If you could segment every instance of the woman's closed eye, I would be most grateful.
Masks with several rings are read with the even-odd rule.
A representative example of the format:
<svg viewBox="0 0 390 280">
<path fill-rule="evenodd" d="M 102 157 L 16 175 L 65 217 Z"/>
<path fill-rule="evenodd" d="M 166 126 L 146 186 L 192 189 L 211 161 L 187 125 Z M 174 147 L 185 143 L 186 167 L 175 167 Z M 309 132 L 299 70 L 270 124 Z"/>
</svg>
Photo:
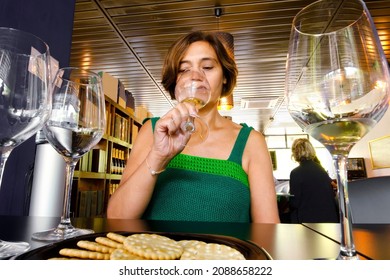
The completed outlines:
<svg viewBox="0 0 390 280">
<path fill-rule="evenodd" d="M 214 69 L 214 66 L 204 66 L 201 68 L 205 71 L 208 71 Z"/>
<path fill-rule="evenodd" d="M 178 72 L 181 73 L 186 72 L 191 70 L 191 68 L 189 67 L 183 67 L 179 68 Z"/>
</svg>

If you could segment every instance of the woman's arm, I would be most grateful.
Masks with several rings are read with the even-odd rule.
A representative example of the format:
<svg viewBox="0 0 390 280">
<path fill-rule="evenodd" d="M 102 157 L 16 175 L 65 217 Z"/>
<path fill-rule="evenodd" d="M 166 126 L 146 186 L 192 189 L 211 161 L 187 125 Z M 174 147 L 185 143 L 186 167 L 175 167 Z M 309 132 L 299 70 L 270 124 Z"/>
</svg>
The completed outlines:
<svg viewBox="0 0 390 280">
<path fill-rule="evenodd" d="M 161 163 L 157 165 L 153 153 L 151 153 L 153 142 L 153 135 L 150 121 L 147 121 L 141 128 L 128 158 L 126 166 L 119 187 L 110 198 L 107 210 L 107 218 L 122 218 L 131 219 L 140 218 L 147 206 L 152 195 L 155 183 L 158 175 L 152 176 L 150 173 L 145 160 L 147 158 L 149 164 L 154 163 L 152 168 L 162 168 L 163 164 Z"/>
<path fill-rule="evenodd" d="M 275 188 L 272 169 L 272 164 L 264 136 L 260 133 L 252 129 L 245 149 L 243 159 L 243 166 L 248 175 L 250 187 L 251 199 L 251 209 L 252 221 L 256 223 L 279 223 L 280 221 L 277 205 L 277 201 Z"/>
</svg>

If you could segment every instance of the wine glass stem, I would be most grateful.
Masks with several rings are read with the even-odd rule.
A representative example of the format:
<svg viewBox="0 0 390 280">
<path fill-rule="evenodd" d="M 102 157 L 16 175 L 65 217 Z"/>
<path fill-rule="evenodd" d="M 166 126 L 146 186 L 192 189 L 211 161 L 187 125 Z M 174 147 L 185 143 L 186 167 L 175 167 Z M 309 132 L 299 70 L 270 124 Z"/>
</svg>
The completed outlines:
<svg viewBox="0 0 390 280">
<path fill-rule="evenodd" d="M 68 228 L 71 227 L 70 216 L 70 205 L 72 190 L 73 179 L 75 167 L 77 163 L 77 161 L 67 160 L 66 161 L 66 175 L 64 201 L 63 206 L 63 210 L 60 223 L 60 227 Z"/>
<path fill-rule="evenodd" d="M 338 189 L 338 195 L 340 211 L 341 240 L 340 253 L 337 259 L 358 259 L 353 239 L 352 226 L 352 220 L 350 207 L 348 193 L 348 185 L 347 162 L 347 155 L 333 155 L 333 159 L 337 175 Z"/>
<path fill-rule="evenodd" d="M 4 171 L 6 162 L 10 154 L 10 151 L 6 152 L 1 152 L 0 165 L 0 190 L 1 188 L 3 177 Z"/>
</svg>

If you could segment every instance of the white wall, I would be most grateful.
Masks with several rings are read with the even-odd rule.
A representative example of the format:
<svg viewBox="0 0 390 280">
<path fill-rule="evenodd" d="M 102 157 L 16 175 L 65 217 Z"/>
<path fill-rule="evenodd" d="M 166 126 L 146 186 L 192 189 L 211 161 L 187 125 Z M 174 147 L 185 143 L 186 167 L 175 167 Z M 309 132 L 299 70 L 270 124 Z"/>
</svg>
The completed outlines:
<svg viewBox="0 0 390 280">
<path fill-rule="evenodd" d="M 289 179 L 290 171 L 296 167 L 297 163 L 292 160 L 291 155 L 291 150 L 289 149 L 273 149 L 276 153 L 276 157 L 277 169 L 273 172 L 275 177 L 279 180 L 287 180 Z"/>
<path fill-rule="evenodd" d="M 365 163 L 367 171 L 367 176 L 372 177 L 385 176 L 390 175 L 390 168 L 375 169 L 373 170 L 370 156 L 369 141 L 385 136 L 390 135 L 390 109 L 389 109 L 378 124 L 364 137 L 353 147 L 350 153 L 349 157 L 360 157 L 365 159 Z"/>
</svg>

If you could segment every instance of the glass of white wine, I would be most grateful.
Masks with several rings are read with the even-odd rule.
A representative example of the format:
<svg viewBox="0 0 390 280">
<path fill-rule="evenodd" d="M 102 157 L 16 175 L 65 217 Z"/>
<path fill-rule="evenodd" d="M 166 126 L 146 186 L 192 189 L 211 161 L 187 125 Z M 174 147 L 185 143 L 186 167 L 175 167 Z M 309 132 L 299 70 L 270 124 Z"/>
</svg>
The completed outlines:
<svg viewBox="0 0 390 280">
<path fill-rule="evenodd" d="M 59 225 L 56 228 L 41 232 L 34 233 L 32 237 L 37 240 L 52 241 L 57 241 L 94 232 L 92 230 L 75 228 L 71 223 L 70 216 L 70 206 L 74 169 L 79 159 L 96 145 L 102 138 L 106 124 L 104 95 L 102 89 L 101 79 L 99 75 L 94 72 L 73 67 L 59 69 L 54 80 L 53 89 L 53 103 L 51 115 L 43 130 L 48 141 L 60 155 L 62 155 L 66 163 L 66 183 L 65 187 L 63 211 Z"/>
<path fill-rule="evenodd" d="M 31 137 L 42 128 L 44 124 L 48 119 L 51 109 L 51 103 L 49 65 L 50 55 L 48 45 L 39 38 L 32 34 L 19 30 L 10 28 L 0 27 L 0 156 L 1 160 L 0 165 L 0 188 L 6 162 L 13 149 Z M 0 259 L 7 258 L 21 253 L 29 249 L 30 245 L 26 242 L 16 241 L 11 242 L 0 240 Z"/>
<path fill-rule="evenodd" d="M 206 77 L 203 71 L 191 70 L 184 70 L 179 74 L 175 89 L 175 97 L 178 102 L 187 102 L 192 104 L 199 110 L 206 106 L 210 99 L 211 93 L 210 86 Z M 191 133 L 190 145 L 194 145 L 196 143 L 202 143 L 207 138 L 209 130 L 207 125 L 205 121 L 201 119 L 198 115 L 191 115 L 188 119 L 182 126 L 182 130 L 186 131 Z"/>
<path fill-rule="evenodd" d="M 370 14 L 363 1 L 357 0 L 320 0 L 306 7 L 297 14 L 293 21 L 288 54 L 286 74 L 286 94 L 289 112 L 298 125 L 314 138 L 323 144 L 332 155 L 336 170 L 339 189 L 341 236 L 341 246 L 338 259 L 358 259 L 353 239 L 350 207 L 348 197 L 347 160 L 351 148 L 377 124 L 388 108 L 389 102 L 389 86 L 390 81 L 388 64 L 383 51 L 377 32 Z"/>
</svg>

